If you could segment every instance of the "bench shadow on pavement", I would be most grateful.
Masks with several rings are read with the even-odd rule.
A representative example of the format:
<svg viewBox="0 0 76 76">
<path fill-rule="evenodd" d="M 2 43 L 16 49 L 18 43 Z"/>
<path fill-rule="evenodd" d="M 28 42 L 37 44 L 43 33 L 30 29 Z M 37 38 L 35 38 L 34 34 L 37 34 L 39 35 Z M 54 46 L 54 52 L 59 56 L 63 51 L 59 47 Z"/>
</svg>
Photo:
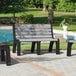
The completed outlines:
<svg viewBox="0 0 76 76">
<path fill-rule="evenodd" d="M 51 54 L 47 51 L 43 50 L 41 51 L 41 55 L 37 55 L 35 50 L 35 53 L 30 53 L 30 51 L 25 50 L 27 51 L 23 52 L 23 56 L 24 54 L 25 56 L 19 59 L 23 62 L 29 61 L 34 62 L 32 61 L 38 62 L 51 61 L 63 59 L 64 59 L 68 58 L 65 56 L 61 56 L 63 57 L 59 56 L 59 55 L 65 52 L 61 52 L 58 56 L 57 54 L 56 56 L 55 49 Z M 52 54 L 52 53 L 55 53 L 54 57 Z M 44 55 L 47 54 L 46 56 Z M 30 55 L 31 55 L 31 56 L 30 57 Z M 34 55 L 35 55 L 35 56 L 34 57 Z M 48 56 L 47 57 L 47 55 L 48 55 Z"/>
<path fill-rule="evenodd" d="M 53 48 L 52 52 L 48 52 L 48 50 L 47 49 L 43 50 L 45 49 L 41 50 L 41 55 L 45 54 L 49 54 L 52 53 L 50 54 L 55 53 L 56 55 L 56 50 L 54 49 Z M 36 52 L 36 49 L 34 53 L 29 52 L 31 51 L 29 50 L 24 50 L 23 55 L 28 54 L 36 54 L 37 50 Z M 60 54 L 59 55 L 64 53 L 65 52 L 60 52 Z M 47 51 L 46 52 L 46 50 L 47 50 Z"/>
<path fill-rule="evenodd" d="M 57 56 L 54 49 L 51 54 L 47 51 L 46 50 L 42 50 L 41 53 L 41 55 L 37 55 L 36 50 L 35 53 L 31 53 L 31 52 L 27 50 L 25 51 L 24 51 L 22 56 L 20 57 L 19 55 L 19 58 L 15 59 L 17 58 L 11 58 L 11 65 L 15 65 L 20 63 L 24 63 L 30 61 L 31 62 L 35 61 L 36 62 L 40 62 L 49 61 L 53 61 L 62 59 L 66 59 L 67 57 L 66 56 L 62 56 L 62 57 L 59 55 L 65 53 L 63 52 L 59 52 L 61 53 L 58 55 Z M 1 61 L 0 59 L 0 64 L 6 64 L 5 61 Z M 54 57 L 52 54 L 54 54 L 55 53 Z M 44 55 L 47 54 L 46 56 Z M 47 57 L 47 55 L 48 55 L 48 56 Z M 18 57 L 18 56 L 17 55 L 17 57 Z M 19 59 L 19 60 L 18 61 L 18 59 Z"/>
<path fill-rule="evenodd" d="M 11 59 L 11 65 L 14 65 L 20 63 L 18 61 L 12 58 Z M 0 60 L 0 64 L 5 64 L 6 66 L 6 62 L 5 61 L 1 61 L 1 58 Z"/>
</svg>

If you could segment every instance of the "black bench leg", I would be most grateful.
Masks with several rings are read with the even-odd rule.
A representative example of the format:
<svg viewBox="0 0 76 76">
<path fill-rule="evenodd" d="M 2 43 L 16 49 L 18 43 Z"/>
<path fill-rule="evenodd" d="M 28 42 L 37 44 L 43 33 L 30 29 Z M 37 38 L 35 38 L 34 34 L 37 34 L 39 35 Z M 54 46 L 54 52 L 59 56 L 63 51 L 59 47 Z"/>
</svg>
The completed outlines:
<svg viewBox="0 0 76 76">
<path fill-rule="evenodd" d="M 32 42 L 31 51 L 31 53 L 34 53 L 35 47 L 35 43 L 37 42 Z"/>
<path fill-rule="evenodd" d="M 71 52 L 72 44 L 74 43 L 69 43 L 68 41 L 67 46 L 67 56 L 71 56 Z"/>
<path fill-rule="evenodd" d="M 13 53 L 16 53 L 16 42 L 14 40 L 13 45 Z"/>
<path fill-rule="evenodd" d="M 4 49 L 1 49 L 1 61 L 5 61 L 5 58 Z"/>
<path fill-rule="evenodd" d="M 10 49 L 8 45 L 5 49 L 6 53 L 6 63 L 7 65 L 11 65 L 11 61 L 10 54 Z"/>
<path fill-rule="evenodd" d="M 56 40 L 56 54 L 60 54 L 60 43 L 59 38 L 57 42 Z"/>
<path fill-rule="evenodd" d="M 52 41 L 50 41 L 49 48 L 48 52 L 52 52 L 52 50 L 54 42 Z"/>
<path fill-rule="evenodd" d="M 17 41 L 17 55 L 20 56 L 21 54 L 21 48 L 20 43 L 21 45 L 20 41 Z"/>
<path fill-rule="evenodd" d="M 40 47 L 40 42 L 37 42 L 37 55 L 40 55 L 40 50 L 41 52 Z"/>
</svg>

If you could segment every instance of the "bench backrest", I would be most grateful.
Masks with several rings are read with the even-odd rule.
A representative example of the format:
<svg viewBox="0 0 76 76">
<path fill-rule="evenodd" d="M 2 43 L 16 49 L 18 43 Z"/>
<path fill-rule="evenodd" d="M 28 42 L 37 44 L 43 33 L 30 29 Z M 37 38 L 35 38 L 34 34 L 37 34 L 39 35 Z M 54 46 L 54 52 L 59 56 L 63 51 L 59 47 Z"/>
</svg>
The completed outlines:
<svg viewBox="0 0 76 76">
<path fill-rule="evenodd" d="M 15 24 L 13 28 L 14 32 L 14 38 L 19 40 L 20 39 L 24 39 L 28 40 L 33 39 L 48 39 L 53 38 L 53 34 L 52 29 L 50 24 Z"/>
</svg>

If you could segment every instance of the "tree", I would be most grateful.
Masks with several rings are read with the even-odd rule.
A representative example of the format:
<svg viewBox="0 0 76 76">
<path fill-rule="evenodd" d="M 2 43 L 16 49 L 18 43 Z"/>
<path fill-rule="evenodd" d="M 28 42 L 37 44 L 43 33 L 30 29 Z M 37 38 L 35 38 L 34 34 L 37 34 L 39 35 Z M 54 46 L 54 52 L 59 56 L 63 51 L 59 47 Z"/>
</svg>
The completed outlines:
<svg viewBox="0 0 76 76">
<path fill-rule="evenodd" d="M 59 0 L 59 2 L 57 6 L 57 10 L 62 10 L 66 11 L 66 7 L 67 3 L 66 0 Z"/>
<path fill-rule="evenodd" d="M 27 5 L 31 5 L 37 8 L 39 7 L 42 8 L 43 4 L 43 0 L 26 0 Z"/>
<path fill-rule="evenodd" d="M 24 0 L 0 0 L 0 12 L 7 13 L 17 12 L 22 11 L 25 9 L 25 4 Z"/>
<path fill-rule="evenodd" d="M 66 11 L 74 11 L 76 8 L 76 4 L 75 6 L 76 0 L 59 0 L 59 2 L 57 6 L 57 10 Z"/>
<path fill-rule="evenodd" d="M 73 3 L 73 10 L 76 11 L 76 0 L 70 0 L 71 3 Z"/>
<path fill-rule="evenodd" d="M 23 0 L 0 0 L 0 13 L 13 13 L 13 17 L 15 22 L 15 14 L 16 12 L 20 12 L 25 10 L 25 1 Z"/>
<path fill-rule="evenodd" d="M 50 8 L 55 9 L 57 4 L 58 4 L 58 0 L 43 0 L 44 10 L 48 10 L 48 7 L 52 7 Z"/>
<path fill-rule="evenodd" d="M 34 4 L 36 8 L 40 7 L 41 9 L 43 6 L 43 0 L 34 0 Z"/>
</svg>

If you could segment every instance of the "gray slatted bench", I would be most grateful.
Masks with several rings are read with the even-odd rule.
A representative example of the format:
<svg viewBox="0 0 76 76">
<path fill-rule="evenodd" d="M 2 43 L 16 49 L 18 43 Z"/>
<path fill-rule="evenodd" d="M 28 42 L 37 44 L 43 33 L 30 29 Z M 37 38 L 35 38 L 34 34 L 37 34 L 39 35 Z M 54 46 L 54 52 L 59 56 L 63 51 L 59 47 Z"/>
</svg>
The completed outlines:
<svg viewBox="0 0 76 76">
<path fill-rule="evenodd" d="M 76 43 L 76 40 L 68 40 L 67 47 L 67 56 L 71 56 L 72 44 Z"/>
<path fill-rule="evenodd" d="M 13 52 L 16 52 L 15 49 L 16 51 L 16 47 L 17 45 L 17 55 L 20 55 L 21 51 L 21 50 L 20 46 L 21 42 L 32 42 L 31 52 L 33 53 L 34 52 L 35 44 L 36 42 L 37 46 L 37 54 L 40 55 L 40 42 L 43 41 L 50 41 L 49 50 L 49 52 L 52 52 L 52 48 L 55 41 L 56 45 L 56 54 L 60 54 L 60 53 L 59 49 L 60 51 L 59 44 L 59 39 L 57 39 L 53 38 L 53 34 L 52 29 L 50 24 L 14 24 L 13 27 L 14 42 L 13 45 Z"/>
<path fill-rule="evenodd" d="M 4 43 L 0 43 L 0 51 L 1 57 L 1 61 L 6 61 L 6 65 L 11 65 L 11 62 L 10 51 L 9 45 L 8 45 Z"/>
</svg>

